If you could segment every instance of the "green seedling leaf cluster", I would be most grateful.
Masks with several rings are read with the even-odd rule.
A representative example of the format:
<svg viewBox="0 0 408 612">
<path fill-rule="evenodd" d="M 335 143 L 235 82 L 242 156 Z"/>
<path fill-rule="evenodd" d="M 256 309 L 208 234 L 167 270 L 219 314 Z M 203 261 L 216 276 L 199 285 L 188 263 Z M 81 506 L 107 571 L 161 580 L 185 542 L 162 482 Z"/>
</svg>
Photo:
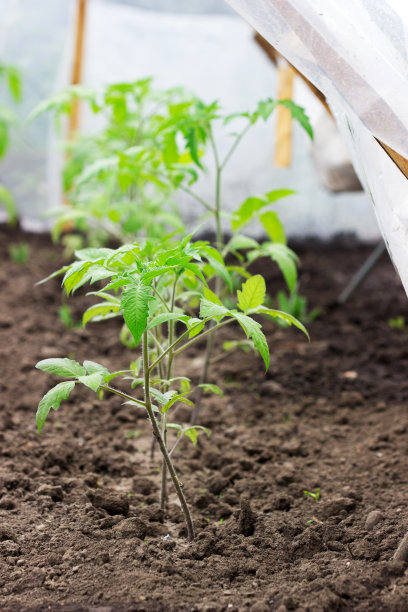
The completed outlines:
<svg viewBox="0 0 408 612">
<path fill-rule="evenodd" d="M 216 103 L 206 104 L 178 89 L 155 92 L 150 78 L 135 82 L 114 84 L 99 94 L 81 86 L 74 86 L 47 101 L 34 111 L 32 118 L 49 109 L 58 117 L 69 112 L 75 100 L 81 99 L 95 112 L 104 116 L 104 128 L 94 135 L 80 137 L 69 145 L 69 158 L 64 175 L 65 187 L 71 206 L 58 216 L 54 234 L 58 237 L 68 220 L 87 237 L 87 247 L 75 250 L 75 261 L 52 274 L 49 278 L 61 275 L 63 288 L 68 296 L 88 284 L 96 301 L 83 313 L 83 325 L 103 323 L 113 317 L 122 318 L 121 340 L 135 351 L 135 359 L 126 370 L 111 372 L 98 362 L 85 361 L 82 365 L 71 359 L 46 359 L 36 365 L 44 372 L 65 378 L 45 395 L 38 408 L 37 425 L 41 433 L 51 409 L 57 410 L 79 383 L 101 397 L 113 393 L 126 403 L 145 409 L 156 442 L 162 453 L 160 503 L 163 509 L 167 502 L 167 485 L 170 478 L 177 493 L 185 518 L 189 540 L 193 539 L 194 531 L 188 506 L 173 463 L 174 451 L 186 439 L 197 445 L 201 436 L 210 435 L 208 429 L 196 424 L 202 394 L 211 393 L 221 399 L 223 390 L 207 380 L 215 335 L 221 328 L 242 330 L 242 340 L 225 340 L 226 351 L 239 347 L 257 352 L 267 371 L 270 359 L 268 343 L 262 327 L 265 318 L 296 327 L 307 335 L 304 325 L 292 313 L 270 307 L 264 277 L 251 274 L 250 265 L 259 257 L 267 257 L 277 265 L 290 292 L 297 284 L 297 256 L 287 245 L 283 226 L 274 207 L 276 202 L 293 194 L 293 190 L 281 189 L 245 199 L 231 215 L 223 210 L 222 174 L 232 155 L 251 127 L 259 121 L 266 121 L 279 104 L 285 104 L 311 137 L 312 132 L 304 111 L 283 101 L 268 99 L 259 103 L 254 111 L 225 116 Z M 213 224 L 216 239 L 214 245 L 185 234 L 182 220 L 171 202 L 176 191 L 183 191 L 196 201 Z M 204 367 L 197 385 L 178 372 L 179 355 L 204 339 L 206 343 Z M 204 168 L 204 151 L 208 149 L 215 165 L 214 199 L 207 202 L 194 191 L 194 185 Z M 231 134 L 231 147 L 222 159 L 219 154 L 214 133 L 216 122 L 229 130 L 236 120 L 241 129 Z M 260 223 L 268 239 L 262 243 L 246 235 L 245 228 L 253 222 Z M 193 413 L 190 424 L 178 423 L 175 418 L 179 404 L 189 405 Z M 227 219 L 231 229 L 231 239 L 224 241 L 221 219 Z M 116 238 L 120 245 L 117 249 L 104 246 L 109 238 Z M 120 389 L 110 383 L 121 378 Z"/>
</svg>

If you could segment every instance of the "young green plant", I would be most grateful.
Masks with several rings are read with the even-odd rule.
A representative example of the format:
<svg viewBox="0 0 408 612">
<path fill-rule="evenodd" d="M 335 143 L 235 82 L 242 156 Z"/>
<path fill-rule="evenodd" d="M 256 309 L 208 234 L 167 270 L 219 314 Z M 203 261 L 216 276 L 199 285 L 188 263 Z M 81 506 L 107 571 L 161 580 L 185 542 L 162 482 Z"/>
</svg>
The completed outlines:
<svg viewBox="0 0 408 612">
<path fill-rule="evenodd" d="M 152 84 L 152 79 L 147 78 L 132 82 L 117 83 L 107 86 L 102 92 L 76 85 L 66 89 L 41 103 L 31 114 L 31 119 L 46 111 L 53 111 L 57 118 L 70 113 L 74 102 L 79 99 L 98 115 L 101 127 L 92 133 L 79 134 L 67 144 L 67 156 L 63 174 L 63 187 L 69 204 L 56 211 L 57 219 L 53 232 L 54 238 L 58 238 L 68 222 L 85 236 L 88 245 L 99 246 L 113 239 L 122 244 L 143 236 L 160 241 L 175 233 L 179 236 L 185 234 L 183 221 L 174 202 L 175 191 L 184 185 L 188 188 L 198 177 L 195 166 L 200 166 L 198 146 L 204 142 L 206 134 L 198 129 L 203 113 L 207 121 L 214 113 L 215 107 L 205 105 L 193 96 L 186 93 L 180 88 L 157 91 Z"/>
<path fill-rule="evenodd" d="M 82 365 L 70 359 L 47 359 L 39 362 L 36 368 L 68 379 L 56 385 L 41 399 L 37 413 L 37 425 L 40 433 L 51 409 L 58 410 L 62 400 L 67 399 L 77 384 L 84 385 L 96 393 L 105 392 L 115 394 L 131 404 L 145 409 L 163 458 L 160 504 L 165 506 L 167 496 L 166 479 L 169 474 L 184 513 L 188 540 L 194 539 L 194 530 L 190 512 L 173 463 L 173 453 L 183 436 L 195 443 L 200 432 L 210 433 L 205 428 L 195 425 L 184 426 L 169 421 L 169 414 L 182 402 L 194 407 L 191 397 L 194 390 L 189 379 L 177 373 L 177 357 L 197 342 L 225 326 L 238 324 L 260 354 L 267 370 L 269 363 L 269 349 L 260 323 L 254 318 L 260 315 L 284 320 L 308 334 L 303 325 L 291 316 L 264 306 L 266 289 L 264 280 L 260 274 L 249 278 L 237 292 L 237 309 L 227 308 L 215 294 L 207 288 L 207 281 L 202 271 L 211 260 L 216 259 L 220 269 L 224 267 L 221 256 L 208 243 L 201 241 L 193 243 L 190 235 L 171 249 L 156 250 L 153 258 L 149 247 L 132 244 L 114 250 L 106 248 L 89 248 L 77 252 L 77 261 L 51 275 L 64 274 L 63 283 L 66 293 L 70 294 L 86 283 L 103 282 L 105 287 L 91 293 L 101 300 L 86 310 L 83 317 L 84 324 L 92 320 L 103 321 L 113 316 L 122 316 L 132 335 L 136 346 L 141 346 L 141 353 L 132 369 L 110 373 L 106 367 L 95 361 L 85 361 Z M 200 297 L 199 313 L 189 313 L 182 306 L 185 301 L 183 277 L 198 279 L 203 284 L 206 297 Z M 112 386 L 110 381 L 120 376 L 129 382 L 132 389 L 141 389 L 143 393 L 132 394 Z M 176 430 L 177 436 L 170 447 L 167 433 L 168 429 Z M 203 388 L 211 392 L 222 393 L 217 386 L 204 384 Z"/>
<path fill-rule="evenodd" d="M 190 187 L 179 186 L 207 210 L 206 218 L 210 217 L 213 221 L 217 248 L 225 259 L 233 257 L 238 263 L 227 267 L 231 275 L 231 283 L 225 283 L 225 279 L 214 270 L 215 282 L 215 294 L 220 295 L 249 276 L 248 268 L 259 257 L 268 257 L 278 265 L 290 292 L 295 290 L 297 278 L 297 255 L 287 246 L 285 231 L 277 212 L 271 209 L 276 202 L 295 193 L 289 189 L 277 189 L 258 196 L 247 197 L 234 212 L 230 213 L 224 210 L 223 197 L 223 173 L 236 150 L 252 127 L 260 120 L 267 121 L 279 105 L 286 107 L 294 118 L 312 139 L 313 131 L 305 110 L 289 100 L 276 100 L 269 98 L 258 103 L 255 111 L 223 115 L 217 107 L 215 112 L 202 114 L 197 128 L 207 136 L 201 142 L 210 144 L 215 172 L 214 193 L 212 202 L 207 202 Z M 225 127 L 236 121 L 240 122 L 240 129 L 231 135 L 231 144 L 225 155 L 221 157 L 216 140 L 216 125 L 220 123 Z M 243 233 L 244 228 L 253 221 L 260 223 L 263 231 L 267 234 L 268 240 L 261 243 Z M 208 369 L 212 359 L 214 334 L 208 336 L 205 360 L 201 376 L 202 383 L 207 380 Z M 229 218 L 231 238 L 225 243 L 222 225 L 222 218 Z M 199 413 L 201 392 L 200 387 L 197 392 L 195 409 L 192 414 L 191 423 L 195 422 Z M 196 164 L 198 170 L 202 168 L 200 158 L 197 163 L 196 157 L 192 159 Z"/>
<path fill-rule="evenodd" d="M 10 108 L 8 101 L 19 102 L 21 99 L 21 79 L 19 71 L 13 66 L 0 63 L 0 160 L 5 156 L 9 147 L 11 129 L 17 125 L 17 119 L 15 114 Z M 5 208 L 9 223 L 15 223 L 17 220 L 17 212 L 13 196 L 8 188 L 4 185 L 0 183 L 0 204 Z"/>
</svg>

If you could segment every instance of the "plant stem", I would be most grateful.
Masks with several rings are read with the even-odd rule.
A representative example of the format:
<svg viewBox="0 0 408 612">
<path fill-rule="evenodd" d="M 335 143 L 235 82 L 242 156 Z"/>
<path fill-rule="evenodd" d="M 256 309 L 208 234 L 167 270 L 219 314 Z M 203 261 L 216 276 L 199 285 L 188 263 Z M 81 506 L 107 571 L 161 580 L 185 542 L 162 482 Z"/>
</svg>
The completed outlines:
<svg viewBox="0 0 408 612">
<path fill-rule="evenodd" d="M 160 507 L 164 510 L 168 501 L 167 488 L 167 466 L 163 457 L 161 477 L 160 502 Z M 167 413 L 163 413 L 161 419 L 161 432 L 164 443 L 167 449 Z M 170 305 L 170 312 L 174 311 L 176 291 L 178 277 L 176 274 L 172 286 Z M 168 355 L 167 368 L 167 374 L 166 379 L 170 380 L 172 375 L 173 351 L 171 350 Z M 170 320 L 168 323 L 168 337 L 170 347 L 173 343 L 174 339 L 174 321 Z M 162 365 L 162 362 L 159 363 L 159 369 Z"/>
<path fill-rule="evenodd" d="M 176 472 L 162 436 L 152 408 L 150 392 L 150 373 L 148 347 L 147 332 L 143 332 L 143 362 L 144 382 L 145 404 L 151 423 L 154 435 L 157 440 L 164 459 L 178 496 L 186 522 L 187 532 L 187 540 L 192 541 L 195 535 L 191 516 L 182 488 L 182 486 L 178 479 Z"/>
<path fill-rule="evenodd" d="M 187 187 L 180 185 L 180 189 L 192 197 L 210 212 L 214 212 L 214 208 L 201 197 L 192 190 L 191 190 Z"/>
<path fill-rule="evenodd" d="M 146 404 L 142 401 L 135 398 L 130 395 L 123 392 L 112 387 L 108 385 L 100 385 L 100 387 L 99 388 L 103 390 L 108 391 L 136 404 L 144 408 L 146 408 Z"/>
<path fill-rule="evenodd" d="M 234 317 L 227 320 L 217 324 L 213 327 L 198 335 L 194 337 L 190 340 L 184 344 L 178 349 L 174 351 L 174 355 L 177 355 L 190 346 L 195 342 L 209 335 L 213 335 L 216 330 L 234 321 L 235 321 Z M 182 338 L 180 336 L 179 340 Z"/>
<path fill-rule="evenodd" d="M 237 136 L 229 151 L 227 153 L 220 165 L 220 167 L 221 171 L 222 171 L 235 151 L 243 137 L 244 137 L 251 127 L 253 125 L 249 122 L 242 132 Z"/>
<path fill-rule="evenodd" d="M 232 154 L 237 142 L 235 141 L 233 146 L 222 164 L 220 164 L 218 153 L 212 130 L 209 136 L 213 153 L 216 172 L 215 203 L 214 213 L 216 229 L 216 245 L 220 253 L 224 250 L 224 245 L 221 222 L 221 175 L 223 166 Z M 212 354 L 214 342 L 214 334 L 215 326 L 213 325 L 207 340 L 204 365 L 200 375 L 199 384 L 205 383 L 207 378 L 208 370 Z M 198 387 L 195 396 L 194 408 L 191 415 L 190 423 L 194 425 L 196 423 L 200 410 L 202 392 L 202 388 Z M 218 297 L 221 287 L 221 279 L 217 274 L 215 292 Z"/>
</svg>

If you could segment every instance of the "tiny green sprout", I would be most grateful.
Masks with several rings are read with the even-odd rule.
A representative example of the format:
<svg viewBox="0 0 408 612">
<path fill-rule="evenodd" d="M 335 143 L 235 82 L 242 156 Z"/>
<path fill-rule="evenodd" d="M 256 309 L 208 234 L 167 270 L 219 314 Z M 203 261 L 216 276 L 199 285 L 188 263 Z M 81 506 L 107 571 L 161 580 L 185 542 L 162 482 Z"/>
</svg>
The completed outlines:
<svg viewBox="0 0 408 612">
<path fill-rule="evenodd" d="M 58 310 L 58 316 L 65 328 L 70 329 L 76 328 L 81 326 L 81 323 L 75 321 L 72 315 L 71 308 L 66 304 L 62 304 Z"/>
<path fill-rule="evenodd" d="M 125 437 L 126 439 L 139 438 L 142 434 L 143 433 L 139 430 L 135 430 L 133 431 L 127 432 L 125 433 Z"/>
<path fill-rule="evenodd" d="M 405 330 L 407 327 L 405 319 L 406 318 L 402 316 L 398 316 L 398 317 L 389 319 L 388 322 L 389 327 L 393 329 L 398 329 Z"/>
<path fill-rule="evenodd" d="M 320 488 L 317 488 L 315 492 L 304 490 L 303 493 L 308 496 L 315 500 L 316 502 L 319 501 L 320 493 Z"/>
<path fill-rule="evenodd" d="M 125 495 L 129 498 L 133 497 L 133 494 L 130 492 L 129 492 Z"/>
<path fill-rule="evenodd" d="M 224 520 L 224 518 L 220 518 L 219 521 L 220 524 L 223 524 Z"/>
<path fill-rule="evenodd" d="M 19 243 L 17 244 L 11 244 L 9 248 L 9 254 L 10 258 L 13 262 L 17 264 L 22 265 L 26 264 L 28 260 L 30 252 L 29 245 L 26 243 Z"/>
<path fill-rule="evenodd" d="M 310 524 L 314 522 L 314 520 L 312 519 L 310 519 L 306 521 L 306 524 Z"/>
</svg>

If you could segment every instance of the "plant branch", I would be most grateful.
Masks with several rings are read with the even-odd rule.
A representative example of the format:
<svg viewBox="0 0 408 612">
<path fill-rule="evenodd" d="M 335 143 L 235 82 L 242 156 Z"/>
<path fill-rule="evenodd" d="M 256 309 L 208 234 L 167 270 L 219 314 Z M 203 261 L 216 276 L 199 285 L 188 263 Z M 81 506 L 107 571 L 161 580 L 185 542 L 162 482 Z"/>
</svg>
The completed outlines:
<svg viewBox="0 0 408 612">
<path fill-rule="evenodd" d="M 128 394 L 112 387 L 108 385 L 100 385 L 100 387 L 99 388 L 103 390 L 108 391 L 125 399 L 141 406 L 142 407 L 146 408 L 146 403 L 141 400 L 139 400 Z"/>
<path fill-rule="evenodd" d="M 231 147 L 225 156 L 223 160 L 220 165 L 221 170 L 223 170 L 227 164 L 233 154 L 241 141 L 246 134 L 249 130 L 251 128 L 252 124 L 249 122 L 242 132 L 236 137 Z"/>
<path fill-rule="evenodd" d="M 214 208 L 207 202 L 197 194 L 193 191 L 191 190 L 187 187 L 180 185 L 179 188 L 186 193 L 192 197 L 210 212 L 214 212 Z"/>
<path fill-rule="evenodd" d="M 169 455 L 152 408 L 150 392 L 150 373 L 148 347 L 147 332 L 143 332 L 143 360 L 144 382 L 145 404 L 151 423 L 154 435 L 157 440 L 178 496 L 185 518 L 187 530 L 187 537 L 190 542 L 194 539 L 195 534 L 190 512 L 183 492 L 181 483 L 179 481 L 171 459 Z"/>
</svg>

